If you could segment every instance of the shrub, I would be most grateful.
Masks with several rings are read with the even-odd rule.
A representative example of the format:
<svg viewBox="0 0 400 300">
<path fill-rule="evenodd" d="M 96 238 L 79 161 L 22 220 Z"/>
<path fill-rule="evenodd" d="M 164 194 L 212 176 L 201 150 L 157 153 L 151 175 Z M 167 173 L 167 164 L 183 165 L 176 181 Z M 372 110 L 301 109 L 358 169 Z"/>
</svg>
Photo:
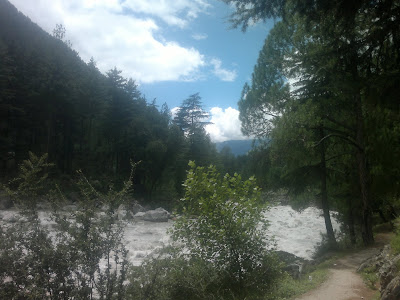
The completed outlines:
<svg viewBox="0 0 400 300">
<path fill-rule="evenodd" d="M 196 166 L 194 162 L 190 162 L 187 178 L 184 184 L 185 194 L 181 200 L 183 215 L 175 222 L 172 232 L 172 236 L 175 242 L 184 246 L 189 261 L 195 260 L 212 265 L 219 279 L 219 289 L 228 292 L 223 295 L 229 299 L 250 299 L 254 297 L 267 296 L 273 289 L 281 274 L 278 262 L 274 255 L 267 250 L 267 241 L 264 234 L 266 224 L 263 213 L 265 206 L 260 198 L 260 191 L 253 176 L 244 182 L 239 174 L 221 176 L 213 165 L 207 168 Z"/>
<path fill-rule="evenodd" d="M 132 268 L 130 276 L 130 282 L 127 293 L 128 299 L 143 300 L 164 300 L 168 299 L 181 300 L 190 299 L 194 300 L 213 299 L 223 299 L 223 293 L 220 288 L 220 277 L 212 265 L 199 259 L 194 258 L 188 259 L 181 255 L 180 250 L 174 247 L 166 247 L 161 250 L 158 257 L 146 259 L 141 266 Z"/>
<path fill-rule="evenodd" d="M 82 173 L 78 171 L 79 177 L 78 184 L 81 196 L 77 204 L 77 210 L 69 213 L 59 211 L 57 207 L 61 204 L 57 199 L 64 197 L 61 193 L 52 191 L 48 197 L 52 202 L 54 210 L 51 215 L 55 225 L 50 234 L 46 226 L 42 224 L 36 209 L 38 189 L 46 178 L 45 170 L 49 165 L 46 161 L 46 156 L 38 157 L 30 153 L 30 160 L 24 161 L 18 178 L 10 182 L 6 189 L 22 209 L 20 215 L 20 221 L 6 226 L 2 226 L 0 240 L 0 299 L 123 299 L 125 295 L 125 281 L 128 264 L 127 259 L 127 252 L 121 240 L 122 236 L 122 225 L 118 218 L 116 211 L 131 187 L 131 180 L 127 181 L 123 189 L 119 192 L 110 191 L 105 195 L 97 192 Z M 105 207 L 101 213 L 96 207 Z"/>
</svg>

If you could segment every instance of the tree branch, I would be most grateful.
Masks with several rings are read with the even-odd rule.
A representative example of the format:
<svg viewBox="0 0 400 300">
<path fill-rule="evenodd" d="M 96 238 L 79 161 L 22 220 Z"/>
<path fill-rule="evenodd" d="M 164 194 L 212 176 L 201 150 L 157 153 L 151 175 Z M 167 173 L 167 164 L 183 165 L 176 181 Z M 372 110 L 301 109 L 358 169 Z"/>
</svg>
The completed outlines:
<svg viewBox="0 0 400 300">
<path fill-rule="evenodd" d="M 321 139 L 320 141 L 316 143 L 313 147 L 317 147 L 318 146 L 325 140 L 332 137 L 337 137 L 347 141 L 348 142 L 352 145 L 356 147 L 359 150 L 363 152 L 364 151 L 363 147 L 360 146 L 357 142 L 352 139 L 351 138 L 351 137 L 340 134 L 336 134 L 332 133 L 333 134 L 329 134 Z"/>
</svg>

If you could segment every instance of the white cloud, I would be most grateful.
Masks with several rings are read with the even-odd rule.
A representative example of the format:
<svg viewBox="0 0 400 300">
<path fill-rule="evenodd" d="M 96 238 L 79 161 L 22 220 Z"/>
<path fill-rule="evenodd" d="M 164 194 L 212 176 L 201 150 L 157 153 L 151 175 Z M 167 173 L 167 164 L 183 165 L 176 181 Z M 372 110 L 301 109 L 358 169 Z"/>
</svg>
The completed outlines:
<svg viewBox="0 0 400 300">
<path fill-rule="evenodd" d="M 239 140 L 248 139 L 248 137 L 244 136 L 241 131 L 241 124 L 239 118 L 239 111 L 235 109 L 230 107 L 225 110 L 219 107 L 214 107 L 210 109 L 211 116 L 211 120 L 212 124 L 206 126 L 206 130 L 210 135 L 212 142 L 220 142 L 228 140 Z"/>
<path fill-rule="evenodd" d="M 170 110 L 171 114 L 171 118 L 173 119 L 177 116 L 178 110 L 179 112 L 180 107 L 175 107 Z"/>
<path fill-rule="evenodd" d="M 193 39 L 198 40 L 204 40 L 208 38 L 208 35 L 204 33 L 195 33 L 197 34 L 193 34 L 192 37 Z"/>
<path fill-rule="evenodd" d="M 229 70 L 222 68 L 222 64 L 221 60 L 215 58 L 210 61 L 210 62 L 213 67 L 213 72 L 215 76 L 216 76 L 223 81 L 227 81 L 231 82 L 235 80 L 237 76 L 237 74 L 236 70 Z"/>
<path fill-rule="evenodd" d="M 212 124 L 206 126 L 205 129 L 208 134 L 213 142 L 222 142 L 228 140 L 242 140 L 249 139 L 249 137 L 244 136 L 241 131 L 241 123 L 239 119 L 239 111 L 235 109 L 230 107 L 225 110 L 219 107 L 213 107 L 210 111 L 211 118 L 210 121 Z M 175 117 L 180 107 L 175 107 L 171 109 L 171 115 L 173 119 Z"/>
<path fill-rule="evenodd" d="M 132 77 L 139 82 L 147 83 L 151 82 L 172 80 L 181 81 L 193 81 L 200 77 L 201 68 L 205 65 L 205 58 L 198 50 L 188 47 L 184 47 L 174 41 L 165 41 L 160 35 L 160 28 L 154 19 L 150 19 L 150 15 L 158 17 L 170 25 L 185 26 L 187 22 L 206 10 L 209 5 L 203 0 L 177 0 L 173 1 L 157 0 L 73 0 L 66 1 L 60 0 L 37 0 L 33 1 L 19 0 L 10 0 L 14 5 L 36 23 L 50 33 L 58 22 L 64 24 L 67 30 L 66 38 L 71 40 L 73 47 L 86 62 L 92 55 L 97 62 L 101 71 L 105 72 L 115 66 L 122 70 L 125 77 Z M 126 9 L 131 10 L 131 14 L 126 13 Z M 140 12 L 142 15 L 132 14 Z"/>
<path fill-rule="evenodd" d="M 185 27 L 191 19 L 195 19 L 200 13 L 204 13 L 211 5 L 205 1 L 201 0 L 175 0 L 171 1 L 161 0 L 126 0 L 122 2 L 123 7 L 129 9 L 133 12 L 138 13 L 142 13 L 157 17 L 161 19 L 169 25 L 172 25 L 181 27 Z"/>
</svg>

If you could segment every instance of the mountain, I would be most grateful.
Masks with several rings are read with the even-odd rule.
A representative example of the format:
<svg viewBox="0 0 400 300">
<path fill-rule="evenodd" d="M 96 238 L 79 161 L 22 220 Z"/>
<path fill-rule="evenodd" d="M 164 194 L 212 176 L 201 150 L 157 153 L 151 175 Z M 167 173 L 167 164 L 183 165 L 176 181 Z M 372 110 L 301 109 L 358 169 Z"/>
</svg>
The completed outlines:
<svg viewBox="0 0 400 300">
<path fill-rule="evenodd" d="M 220 152 L 226 146 L 230 148 L 232 152 L 235 156 L 247 154 L 249 150 L 251 150 L 253 142 L 253 140 L 229 140 L 227 141 L 221 142 L 217 142 L 216 145 L 218 151 Z M 256 144 L 258 144 L 257 141 Z"/>
</svg>

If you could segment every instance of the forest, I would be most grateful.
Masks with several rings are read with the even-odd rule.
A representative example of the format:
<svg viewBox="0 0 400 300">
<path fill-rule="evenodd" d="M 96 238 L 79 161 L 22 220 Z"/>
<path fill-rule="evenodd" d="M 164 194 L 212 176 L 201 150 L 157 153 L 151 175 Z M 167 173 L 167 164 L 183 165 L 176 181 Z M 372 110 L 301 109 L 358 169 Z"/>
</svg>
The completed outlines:
<svg viewBox="0 0 400 300">
<path fill-rule="evenodd" d="M 183 101 L 178 115 L 173 120 L 167 104 L 159 106 L 155 99 L 149 100 L 141 93 L 133 78 L 122 78 L 120 70 L 114 68 L 103 74 L 97 69 L 95 60 L 84 63 L 65 38 L 66 30 L 62 25 L 57 25 L 51 36 L 20 13 L 6 1 L 2 1 L 0 13 L 1 30 L 0 34 L 1 72 L 0 82 L 1 116 L 0 168 L 2 177 L 11 178 L 15 175 L 17 165 L 28 156 L 28 150 L 38 154 L 48 153 L 50 161 L 56 164 L 52 177 L 64 183 L 79 169 L 89 177 L 94 177 L 100 187 L 107 189 L 107 185 L 121 186 L 123 179 L 130 173 L 130 160 L 141 162 L 136 168 L 133 182 L 136 198 L 149 202 L 162 202 L 167 207 L 182 195 L 182 183 L 185 178 L 188 161 L 193 160 L 203 165 L 214 164 L 233 169 L 224 162 L 232 160 L 233 154 L 224 150 L 225 156 L 220 156 L 204 129 L 208 114 L 202 107 L 201 96 L 195 91 Z"/>
<path fill-rule="evenodd" d="M 232 27 L 246 31 L 255 23 L 275 19 L 275 25 L 266 37 L 249 83 L 244 84 L 238 103 L 243 134 L 256 139 L 247 155 L 235 156 L 227 146 L 218 151 L 205 129 L 210 117 L 202 104 L 202 96 L 196 91 L 182 100 L 176 115 L 172 116 L 169 107 L 145 96 L 133 78 L 123 78 L 121 70 L 114 68 L 102 75 L 93 59 L 85 63 L 66 38 L 66 28 L 58 23 L 51 35 L 32 22 L 6 0 L 0 0 L 0 185 L 16 203 L 25 208 L 25 215 L 36 227 L 29 229 L 2 229 L 0 247 L 0 296 L 9 297 L 19 295 L 20 299 L 39 299 L 46 293 L 50 299 L 286 299 L 279 284 L 286 277 L 276 256 L 267 250 L 258 226 L 262 209 L 278 196 L 298 210 L 311 206 L 321 207 L 326 227 L 326 244 L 328 249 L 373 245 L 375 224 L 388 223 L 393 227 L 400 213 L 400 6 L 399 0 L 354 1 L 302 0 L 271 1 L 257 0 L 221 0 L 235 9 L 229 20 Z M 121 238 L 121 225 L 114 214 L 122 201 L 156 207 L 160 206 L 180 214 L 172 232 L 173 239 L 186 247 L 190 260 L 175 248 L 164 249 L 160 260 L 149 260 L 140 268 L 127 269 L 126 254 Z M 49 236 L 41 242 L 40 236 L 48 234 L 40 229 L 36 206 L 45 197 L 52 199 L 63 197 L 81 206 L 74 223 L 55 212 L 55 219 L 60 228 L 59 242 L 53 245 Z M 31 274 L 47 273 L 37 281 L 6 285 L 7 278 L 22 279 L 19 269 L 40 257 L 45 264 L 49 258 L 33 247 L 39 240 L 58 265 L 34 265 Z M 337 212 L 345 236 L 340 241 L 332 228 L 331 211 Z M 98 267 L 104 257 L 116 259 L 117 272 L 109 262 L 105 272 Z M 107 213 L 96 222 L 94 208 L 107 204 Z M 3 266 L 7 260 L 19 261 L 11 271 Z M 19 243 L 26 246 L 26 259 L 17 250 Z M 67 267 L 61 256 L 67 256 L 75 263 Z M 97 240 L 105 245 L 99 248 L 90 241 Z"/>
</svg>

